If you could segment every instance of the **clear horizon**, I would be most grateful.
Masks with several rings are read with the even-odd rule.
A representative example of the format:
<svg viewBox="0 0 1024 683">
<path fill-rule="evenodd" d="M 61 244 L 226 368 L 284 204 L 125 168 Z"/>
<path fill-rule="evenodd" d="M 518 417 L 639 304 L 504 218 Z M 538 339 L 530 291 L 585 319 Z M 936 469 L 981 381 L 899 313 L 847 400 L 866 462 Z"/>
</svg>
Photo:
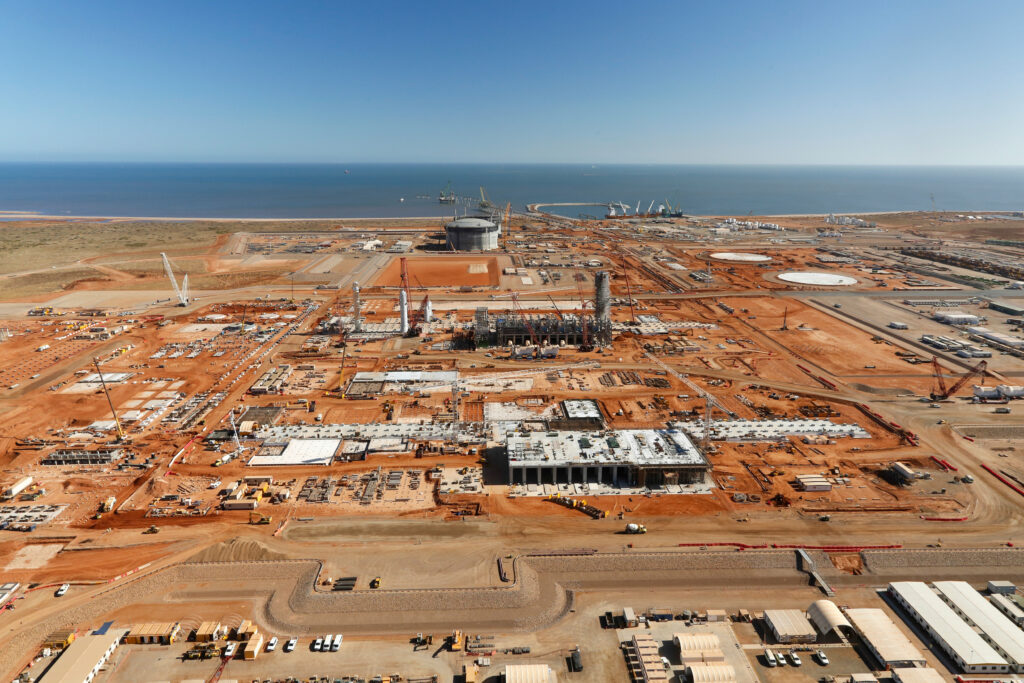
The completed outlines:
<svg viewBox="0 0 1024 683">
<path fill-rule="evenodd" d="M 455 1 L 442 7 L 404 1 L 377 4 L 184 1 L 162 5 L 115 0 L 102 3 L 43 0 L 6 4 L 0 32 L 0 59 L 9 66 L 1 83 L 8 106 L 0 110 L 0 161 L 68 163 L 429 163 L 989 167 L 1024 166 L 1024 93 L 1013 86 L 1024 71 L 1024 54 L 1018 48 L 1024 4 L 1007 0 L 826 3 L 796 0 L 771 5 L 747 0 L 720 3 L 644 2 L 627 10 L 612 2 L 518 3 L 508 6 Z"/>
</svg>

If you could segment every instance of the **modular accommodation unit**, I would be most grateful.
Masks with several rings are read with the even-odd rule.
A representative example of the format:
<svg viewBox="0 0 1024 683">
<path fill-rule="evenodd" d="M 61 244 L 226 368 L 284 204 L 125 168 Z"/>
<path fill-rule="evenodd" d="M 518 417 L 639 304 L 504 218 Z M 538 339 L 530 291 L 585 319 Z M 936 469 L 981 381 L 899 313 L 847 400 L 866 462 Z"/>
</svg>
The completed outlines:
<svg viewBox="0 0 1024 683">
<path fill-rule="evenodd" d="M 1004 595 L 996 593 L 990 596 L 989 600 L 997 609 L 1018 626 L 1024 628 L 1024 611 L 1019 606 Z"/>
<path fill-rule="evenodd" d="M 113 629 L 102 635 L 91 635 L 80 638 L 71 643 L 45 673 L 36 680 L 42 683 L 91 683 L 117 647 L 126 633 L 125 629 Z"/>
<path fill-rule="evenodd" d="M 981 632 L 982 638 L 998 652 L 1008 663 L 1015 673 L 1024 673 L 1024 632 L 968 583 L 964 581 L 941 581 L 933 583 L 943 600 L 961 617 Z"/>
<path fill-rule="evenodd" d="M 892 598 L 934 641 L 964 672 L 972 674 L 989 673 L 1007 673 L 1011 670 L 1008 662 L 960 617 L 933 591 L 924 582 L 894 582 L 889 584 L 888 593 Z"/>
</svg>

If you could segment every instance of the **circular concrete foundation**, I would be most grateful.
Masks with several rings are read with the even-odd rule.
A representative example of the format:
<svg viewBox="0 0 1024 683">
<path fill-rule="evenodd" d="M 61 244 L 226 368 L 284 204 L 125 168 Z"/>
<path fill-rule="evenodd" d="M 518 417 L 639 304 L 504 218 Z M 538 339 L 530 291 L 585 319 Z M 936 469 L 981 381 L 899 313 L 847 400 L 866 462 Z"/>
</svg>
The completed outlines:
<svg viewBox="0 0 1024 683">
<path fill-rule="evenodd" d="M 849 286 L 857 283 L 856 279 L 848 276 L 830 273 L 814 272 L 788 272 L 777 275 L 778 279 L 787 282 L 797 284 L 819 286 Z"/>
<path fill-rule="evenodd" d="M 773 259 L 769 256 L 761 254 L 749 253 L 719 252 L 709 255 L 714 259 L 724 261 L 755 263 L 769 262 Z"/>
</svg>

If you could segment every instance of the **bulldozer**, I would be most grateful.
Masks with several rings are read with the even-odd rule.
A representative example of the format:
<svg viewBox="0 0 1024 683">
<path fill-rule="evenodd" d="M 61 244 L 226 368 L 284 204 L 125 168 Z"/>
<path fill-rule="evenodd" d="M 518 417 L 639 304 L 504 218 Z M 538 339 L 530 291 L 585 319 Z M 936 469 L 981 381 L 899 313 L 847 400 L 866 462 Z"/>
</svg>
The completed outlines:
<svg viewBox="0 0 1024 683">
<path fill-rule="evenodd" d="M 155 534 L 159 532 L 159 528 L 155 525 L 150 525 L 147 529 L 142 532 L 144 534 Z"/>
</svg>

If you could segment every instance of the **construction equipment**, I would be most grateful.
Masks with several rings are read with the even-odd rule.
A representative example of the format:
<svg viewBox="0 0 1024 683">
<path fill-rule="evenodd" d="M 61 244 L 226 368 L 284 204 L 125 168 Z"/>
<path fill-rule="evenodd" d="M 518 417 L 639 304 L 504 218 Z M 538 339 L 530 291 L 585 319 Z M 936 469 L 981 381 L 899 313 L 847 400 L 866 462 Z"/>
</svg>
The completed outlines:
<svg viewBox="0 0 1024 683">
<path fill-rule="evenodd" d="M 484 187 L 480 185 L 480 193 L 481 199 L 479 203 L 479 207 L 483 209 L 488 209 L 494 207 L 494 205 L 487 195 Z"/>
<path fill-rule="evenodd" d="M 571 509 L 578 510 L 595 519 L 601 519 L 608 516 L 608 512 L 587 503 L 586 499 L 578 500 L 555 494 L 548 497 L 547 500 Z"/>
<path fill-rule="evenodd" d="M 943 374 L 943 369 L 939 361 L 938 357 L 933 356 L 932 361 L 934 375 L 938 391 L 930 394 L 931 401 L 937 401 L 946 400 L 964 386 L 969 381 L 980 374 L 983 378 L 987 368 L 987 361 L 983 360 L 963 374 L 951 387 L 947 388 Z"/>
<path fill-rule="evenodd" d="M 511 202 L 508 202 L 506 208 L 504 218 L 504 223 L 502 226 L 502 248 L 506 249 L 507 240 L 511 227 L 510 219 L 511 213 Z"/>
<path fill-rule="evenodd" d="M 625 533 L 631 535 L 635 535 L 646 534 L 647 530 L 645 525 L 637 523 L 630 523 L 625 526 Z"/>
<path fill-rule="evenodd" d="M 406 257 L 400 257 L 400 287 L 405 293 L 407 302 L 412 302 L 410 291 L 408 267 Z"/>
<path fill-rule="evenodd" d="M 620 253 L 619 256 L 625 282 L 632 323 L 636 326 L 636 319 L 634 305 L 631 293 L 631 289 L 628 272 L 628 266 L 625 257 L 625 255 Z"/>
<path fill-rule="evenodd" d="M 190 300 L 188 285 L 188 277 L 187 273 L 185 274 L 180 289 L 175 277 L 169 260 L 165 253 L 160 253 L 166 273 L 171 283 L 180 306 L 187 306 Z"/>
<path fill-rule="evenodd" d="M 564 320 L 564 317 L 558 307 L 553 297 L 550 294 L 546 296 L 550 301 L 556 314 L 560 320 Z"/>
<path fill-rule="evenodd" d="M 273 517 L 254 511 L 249 514 L 249 525 L 269 525 L 272 521 Z"/>
<path fill-rule="evenodd" d="M 574 265 L 575 275 L 576 282 L 581 305 L 580 314 L 582 341 L 578 348 L 579 351 L 584 352 L 592 351 L 594 347 L 590 340 L 589 329 L 586 316 L 586 301 L 582 285 L 582 277 L 578 265 Z"/>
<path fill-rule="evenodd" d="M 449 648 L 452 652 L 461 651 L 463 647 L 464 637 L 463 633 L 459 630 L 455 630 L 448 638 L 448 642 Z"/>
<path fill-rule="evenodd" d="M 532 344 L 539 349 L 540 344 L 534 329 L 527 316 L 523 312 L 518 299 L 518 293 L 513 293 L 512 297 L 513 309 L 523 320 L 526 328 L 530 336 Z"/>
<path fill-rule="evenodd" d="M 378 576 L 371 580 L 369 585 L 371 589 L 376 589 L 380 588 L 382 584 L 382 580 L 380 576 Z"/>
<path fill-rule="evenodd" d="M 710 441 L 712 411 L 715 406 L 735 420 L 737 414 L 728 409 L 719 402 L 713 396 L 691 380 L 686 376 L 679 373 L 650 352 L 645 352 L 645 356 L 689 387 L 705 400 L 705 411 L 701 447 L 706 451 Z"/>
<path fill-rule="evenodd" d="M 419 631 L 412 640 L 414 647 L 414 651 L 427 648 L 433 643 L 433 634 L 425 634 Z"/>
<path fill-rule="evenodd" d="M 112 413 L 118 437 L 119 442 L 125 441 L 126 437 L 126 433 L 122 427 L 115 408 L 109 393 L 109 391 L 99 365 L 99 358 L 94 358 L 94 365 L 101 382 L 102 387 L 105 394 Z"/>
<path fill-rule="evenodd" d="M 150 525 L 146 530 L 141 533 L 146 534 L 155 534 L 159 532 L 159 528 L 155 525 Z"/>
</svg>

